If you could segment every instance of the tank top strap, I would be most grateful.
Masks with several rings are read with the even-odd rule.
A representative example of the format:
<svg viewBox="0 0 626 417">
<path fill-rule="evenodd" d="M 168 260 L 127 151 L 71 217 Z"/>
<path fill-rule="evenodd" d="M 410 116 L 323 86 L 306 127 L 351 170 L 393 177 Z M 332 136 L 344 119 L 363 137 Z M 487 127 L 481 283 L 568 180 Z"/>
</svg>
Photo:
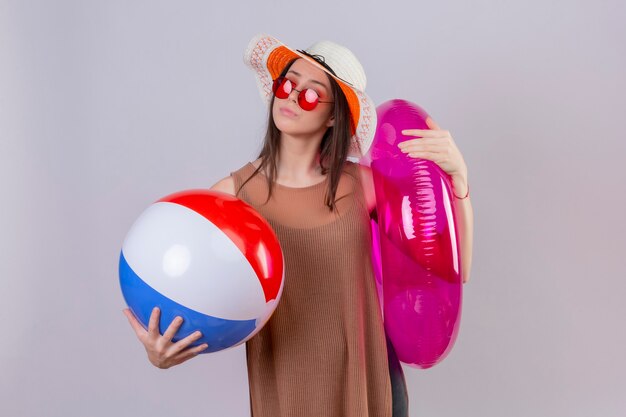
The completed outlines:
<svg viewBox="0 0 626 417">
<path fill-rule="evenodd" d="M 361 175 L 360 164 L 355 162 L 348 161 L 346 164 L 351 170 L 354 180 L 353 189 L 355 194 L 355 198 L 358 204 L 367 212 L 367 203 L 363 186 Z"/>
<path fill-rule="evenodd" d="M 238 169 L 229 173 L 233 179 L 235 190 L 235 196 L 240 199 L 248 203 L 251 203 L 250 196 L 248 192 L 250 183 L 254 178 L 250 179 L 244 186 L 244 184 L 253 173 L 254 171 L 254 166 L 247 162 L 245 165 Z"/>
</svg>

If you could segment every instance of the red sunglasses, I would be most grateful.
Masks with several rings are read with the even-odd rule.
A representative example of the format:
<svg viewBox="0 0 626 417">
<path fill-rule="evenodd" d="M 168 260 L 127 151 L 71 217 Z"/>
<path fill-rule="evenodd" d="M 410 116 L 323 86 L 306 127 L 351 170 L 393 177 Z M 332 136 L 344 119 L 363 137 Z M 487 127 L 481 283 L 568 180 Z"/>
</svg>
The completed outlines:
<svg viewBox="0 0 626 417">
<path fill-rule="evenodd" d="M 331 101 L 321 101 L 318 94 L 315 90 L 308 88 L 301 90 L 295 89 L 295 83 L 285 77 L 279 77 L 274 80 L 272 89 L 275 96 L 280 99 L 287 99 L 293 90 L 298 91 L 298 104 L 303 110 L 308 111 L 315 109 L 318 103 L 334 103 Z"/>
</svg>

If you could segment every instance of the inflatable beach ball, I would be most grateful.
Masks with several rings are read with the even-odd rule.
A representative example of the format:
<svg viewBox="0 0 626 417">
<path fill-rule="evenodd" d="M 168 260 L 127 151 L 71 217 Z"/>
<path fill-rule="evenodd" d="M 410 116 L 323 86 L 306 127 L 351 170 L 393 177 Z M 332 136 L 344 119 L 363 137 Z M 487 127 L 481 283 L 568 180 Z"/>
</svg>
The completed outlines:
<svg viewBox="0 0 626 417">
<path fill-rule="evenodd" d="M 214 352 L 239 345 L 257 333 L 269 319 L 276 307 L 282 293 L 284 276 L 284 260 L 280 244 L 268 222 L 249 205 L 231 195 L 216 191 L 195 189 L 178 192 L 160 199 L 147 208 L 134 223 L 125 238 L 120 256 L 119 269 L 120 284 L 125 301 L 133 313 L 146 329 L 153 309 L 157 305 L 161 311 L 159 330 L 162 335 L 176 316 L 183 317 L 183 323 L 172 341 L 177 341 L 200 329 L 203 336 L 190 346 L 197 346 L 207 342 L 208 346 L 202 353 Z"/>
</svg>

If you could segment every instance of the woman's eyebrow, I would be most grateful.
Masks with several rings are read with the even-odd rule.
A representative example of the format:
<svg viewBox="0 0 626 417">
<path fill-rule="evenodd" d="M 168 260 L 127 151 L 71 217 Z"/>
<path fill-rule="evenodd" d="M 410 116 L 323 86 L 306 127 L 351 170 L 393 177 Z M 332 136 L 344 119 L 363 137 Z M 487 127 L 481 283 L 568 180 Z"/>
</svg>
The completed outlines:
<svg viewBox="0 0 626 417">
<path fill-rule="evenodd" d="M 319 85 L 328 91 L 327 87 L 322 83 L 316 80 L 312 79 L 308 80 L 312 83 Z M 301 77 L 301 74 L 293 70 L 289 70 L 288 73 L 292 73 L 298 77 Z"/>
</svg>

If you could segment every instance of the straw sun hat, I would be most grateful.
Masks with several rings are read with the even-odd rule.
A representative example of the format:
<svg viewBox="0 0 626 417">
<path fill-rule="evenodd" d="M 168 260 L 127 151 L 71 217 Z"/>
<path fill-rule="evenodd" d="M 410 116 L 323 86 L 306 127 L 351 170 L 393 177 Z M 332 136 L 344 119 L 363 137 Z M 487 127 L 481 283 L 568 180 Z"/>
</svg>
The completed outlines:
<svg viewBox="0 0 626 417">
<path fill-rule="evenodd" d="M 304 58 L 311 62 L 335 79 L 346 97 L 351 115 L 351 143 L 347 159 L 357 162 L 367 152 L 372 142 L 376 127 L 376 108 L 370 97 L 365 94 L 366 78 L 363 68 L 353 53 L 345 47 L 329 41 L 319 41 L 303 51 L 291 49 L 270 35 L 261 34 L 252 38 L 244 54 L 244 62 L 254 71 L 261 96 L 265 101 L 269 102 L 273 94 L 272 89 L 273 80 L 278 77 L 288 62 L 294 58 Z M 330 67 L 331 72 L 317 61 L 323 62 Z"/>
</svg>

